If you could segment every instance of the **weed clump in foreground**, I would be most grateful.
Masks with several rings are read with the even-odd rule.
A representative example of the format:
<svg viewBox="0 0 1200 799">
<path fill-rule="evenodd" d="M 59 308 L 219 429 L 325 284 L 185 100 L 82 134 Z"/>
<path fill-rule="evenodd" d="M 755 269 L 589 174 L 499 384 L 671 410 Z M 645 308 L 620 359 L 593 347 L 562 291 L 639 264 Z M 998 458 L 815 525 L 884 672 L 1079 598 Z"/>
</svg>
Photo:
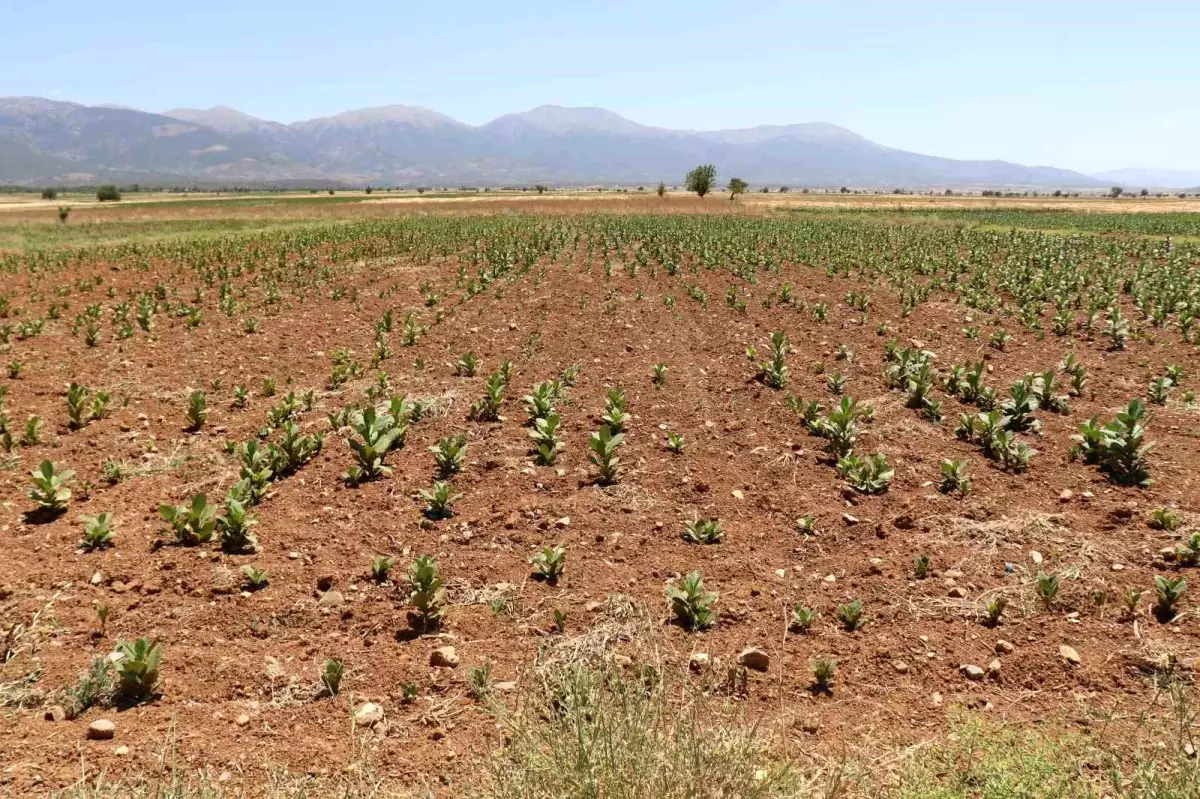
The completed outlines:
<svg viewBox="0 0 1200 799">
<path fill-rule="evenodd" d="M 644 670 L 641 679 L 630 679 L 584 666 L 571 666 L 543 678 L 513 712 L 494 704 L 492 709 L 504 730 L 506 743 L 492 755 L 476 795 L 507 799 L 618 797 L 653 799 L 728 797 L 760 798 L 810 795 L 793 781 L 790 769 L 771 759 L 755 728 L 722 716 L 698 694 L 676 706 L 677 691 L 667 689 L 652 668 Z"/>
</svg>

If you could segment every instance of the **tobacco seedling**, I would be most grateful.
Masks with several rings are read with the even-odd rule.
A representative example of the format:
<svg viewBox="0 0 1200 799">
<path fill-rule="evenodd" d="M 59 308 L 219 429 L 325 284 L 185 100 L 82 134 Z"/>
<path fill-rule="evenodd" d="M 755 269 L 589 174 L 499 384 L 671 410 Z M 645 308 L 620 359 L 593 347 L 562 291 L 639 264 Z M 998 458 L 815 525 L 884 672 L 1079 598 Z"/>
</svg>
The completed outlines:
<svg viewBox="0 0 1200 799">
<path fill-rule="evenodd" d="M 225 513 L 216 517 L 215 524 L 221 538 L 221 547 L 225 552 L 234 554 L 257 551 L 258 541 L 250 531 L 257 522 L 247 510 L 244 504 L 234 497 L 228 497 Z"/>
<path fill-rule="evenodd" d="M 589 459 L 599 470 L 599 481 L 603 484 L 611 484 L 617 482 L 620 476 L 620 460 L 616 453 L 623 440 L 623 433 L 615 433 L 606 425 L 591 434 L 589 438 Z"/>
<path fill-rule="evenodd" d="M 865 620 L 863 616 L 864 606 L 861 600 L 856 599 L 851 602 L 844 604 L 838 606 L 835 611 L 837 617 L 847 631 L 853 632 L 859 630 L 865 624 Z"/>
<path fill-rule="evenodd" d="M 797 519 L 795 523 L 798 531 L 802 534 L 808 536 L 813 536 L 817 535 L 817 529 L 814 517 L 810 516 L 804 516 Z"/>
<path fill-rule="evenodd" d="M 607 395 L 605 412 L 601 417 L 601 421 L 615 434 L 622 433 L 631 416 L 627 411 L 627 400 L 621 388 L 615 388 L 608 391 Z"/>
<path fill-rule="evenodd" d="M 927 555 L 921 554 L 913 557 L 914 575 L 918 580 L 922 580 L 929 576 L 931 568 L 931 558 Z"/>
<path fill-rule="evenodd" d="M 206 396 L 203 391 L 197 390 L 190 393 L 186 417 L 188 424 L 188 430 L 195 431 L 199 429 L 204 425 L 208 415 Z"/>
<path fill-rule="evenodd" d="M 939 489 L 942 493 L 957 493 L 961 495 L 967 494 L 971 488 L 971 479 L 967 471 L 967 462 L 962 459 L 942 459 L 941 464 L 941 473 L 942 479 Z"/>
<path fill-rule="evenodd" d="M 119 642 L 116 648 L 117 694 L 120 699 L 129 703 L 139 703 L 152 697 L 159 680 L 159 670 L 162 652 L 160 643 L 141 638 L 134 642 Z"/>
<path fill-rule="evenodd" d="M 349 425 L 359 437 L 349 439 L 348 443 L 354 453 L 357 463 L 351 466 L 343 476 L 348 484 L 355 485 L 391 473 L 390 468 L 384 465 L 384 458 L 389 450 L 404 436 L 407 430 L 407 420 L 398 421 L 388 414 L 378 415 L 375 409 L 372 405 L 359 412 L 354 412 Z"/>
<path fill-rule="evenodd" d="M 533 441 L 533 450 L 539 464 L 548 466 L 554 464 L 559 453 L 566 445 L 558 438 L 558 431 L 561 421 L 561 416 L 552 413 L 543 418 L 535 418 L 533 429 L 528 432 Z"/>
<path fill-rule="evenodd" d="M 666 589 L 666 593 L 677 621 L 680 625 L 693 632 L 710 627 L 715 623 L 716 613 L 712 606 L 718 599 L 717 594 L 706 591 L 701 573 L 695 570 L 675 584 L 669 585 Z"/>
<path fill-rule="evenodd" d="M 1171 578 L 1160 576 L 1155 576 L 1154 580 L 1157 599 L 1155 609 L 1155 615 L 1161 622 L 1166 623 L 1172 621 L 1176 615 L 1175 606 L 1185 593 L 1187 586 L 1187 580 L 1182 576 Z"/>
<path fill-rule="evenodd" d="M 986 615 L 985 624 L 990 627 L 998 625 L 1003 614 L 1007 606 L 1007 600 L 1001 596 L 997 596 L 988 602 L 985 607 L 985 611 Z"/>
<path fill-rule="evenodd" d="M 723 538 L 724 534 L 720 521 L 716 519 L 698 519 L 684 522 L 685 531 L 684 536 L 687 540 L 695 543 L 714 544 L 718 542 Z"/>
<path fill-rule="evenodd" d="M 814 687 L 818 692 L 825 693 L 830 693 L 832 686 L 833 679 L 836 669 L 836 661 L 821 657 L 813 660 L 810 664 L 814 678 Z"/>
<path fill-rule="evenodd" d="M 380 555 L 371 559 L 370 568 L 372 579 L 378 584 L 382 584 L 387 582 L 390 571 L 395 563 L 395 558 Z"/>
<path fill-rule="evenodd" d="M 461 493 L 454 493 L 452 488 L 448 483 L 436 480 L 431 488 L 419 490 L 419 495 L 427 503 L 426 516 L 435 519 L 447 518 L 453 514 L 452 507 L 464 495 Z"/>
<path fill-rule="evenodd" d="M 1058 593 L 1060 584 L 1059 579 L 1057 575 L 1040 572 L 1035 576 L 1035 591 L 1046 607 L 1050 607 L 1053 603 Z"/>
<path fill-rule="evenodd" d="M 455 373 L 460 376 L 470 377 L 474 377 L 482 361 L 474 351 L 469 351 L 458 358 L 454 365 Z"/>
<path fill-rule="evenodd" d="M 338 659 L 329 659 L 324 662 L 320 678 L 321 685 L 324 693 L 331 697 L 336 697 L 339 693 L 342 680 L 344 676 L 344 662 Z"/>
<path fill-rule="evenodd" d="M 208 504 L 206 494 L 195 494 L 190 505 L 176 505 L 162 504 L 159 509 L 160 515 L 170 526 L 180 544 L 187 546 L 206 543 L 212 540 L 216 525 L 216 508 Z"/>
<path fill-rule="evenodd" d="M 497 421 L 499 417 L 499 411 L 503 402 L 507 381 L 501 373 L 497 372 L 489 376 L 485 384 L 485 394 L 473 403 L 470 409 L 470 417 L 477 421 Z"/>
<path fill-rule="evenodd" d="M 786 384 L 789 370 L 785 362 L 785 357 L 791 350 L 785 331 L 774 331 L 769 336 L 770 360 L 757 363 L 758 371 L 758 379 L 768 386 L 775 389 L 782 389 Z M 754 359 L 753 347 L 746 352 L 753 362 Z"/>
<path fill-rule="evenodd" d="M 682 454 L 686 445 L 686 441 L 684 436 L 680 434 L 671 432 L 667 434 L 666 442 L 666 446 L 668 450 L 675 454 Z"/>
<path fill-rule="evenodd" d="M 445 592 L 442 581 L 439 576 L 436 559 L 429 555 L 423 555 L 415 558 L 409 568 L 408 573 L 411 603 L 415 608 L 423 626 L 427 627 L 438 622 L 444 612 Z"/>
<path fill-rule="evenodd" d="M 655 387 L 661 389 L 667 384 L 667 366 L 662 363 L 657 363 L 653 365 L 653 375 L 652 380 Z"/>
<path fill-rule="evenodd" d="M 468 691 L 476 701 L 483 701 L 489 696 L 493 689 L 492 670 L 492 664 L 491 660 L 486 660 L 481 666 L 472 668 L 468 671 L 467 680 Z"/>
<path fill-rule="evenodd" d="M 246 579 L 246 585 L 249 591 L 256 591 L 266 587 L 269 581 L 269 572 L 265 569 L 258 568 L 250 564 L 246 564 L 241 567 L 241 570 Z"/>
<path fill-rule="evenodd" d="M 442 437 L 436 445 L 428 448 L 434 455 L 435 462 L 441 474 L 446 476 L 460 471 L 465 461 L 467 445 L 467 436 L 461 435 Z"/>
<path fill-rule="evenodd" d="M 799 632 L 806 632 L 811 629 L 818 615 L 817 611 L 798 603 L 792 610 L 789 626 L 789 629 Z"/>
<path fill-rule="evenodd" d="M 29 494 L 40 510 L 49 513 L 59 513 L 64 510 L 72 495 L 71 490 L 65 486 L 74 476 L 74 470 L 60 470 L 59 465 L 48 460 L 43 460 L 37 469 L 31 473 L 33 485 Z"/>
<path fill-rule="evenodd" d="M 92 551 L 105 548 L 111 545 L 114 536 L 113 527 L 113 516 L 109 513 L 101 513 L 95 516 L 86 516 L 82 517 L 84 531 L 82 545 L 87 550 Z"/>
<path fill-rule="evenodd" d="M 1179 528 L 1183 524 L 1183 519 L 1181 515 L 1173 509 L 1166 507 L 1160 507 L 1151 512 L 1149 521 L 1149 525 L 1153 528 L 1168 531 L 1173 531 Z"/>
<path fill-rule="evenodd" d="M 531 563 L 534 568 L 535 576 L 549 583 L 555 583 L 561 576 L 565 568 L 565 560 L 566 552 L 563 546 L 559 545 L 554 547 L 545 547 L 531 559 Z"/>
</svg>

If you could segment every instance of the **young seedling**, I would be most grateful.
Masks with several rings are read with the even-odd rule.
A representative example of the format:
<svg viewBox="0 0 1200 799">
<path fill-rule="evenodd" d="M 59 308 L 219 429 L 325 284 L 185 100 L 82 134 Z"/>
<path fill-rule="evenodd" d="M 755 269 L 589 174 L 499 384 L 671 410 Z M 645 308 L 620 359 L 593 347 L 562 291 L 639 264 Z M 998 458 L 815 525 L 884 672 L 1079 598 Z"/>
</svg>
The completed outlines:
<svg viewBox="0 0 1200 799">
<path fill-rule="evenodd" d="M 90 551 L 106 548 L 112 544 L 113 534 L 113 518 L 111 513 L 101 513 L 95 516 L 83 516 L 82 520 L 84 528 L 82 546 Z"/>
<path fill-rule="evenodd" d="M 684 537 L 693 543 L 714 544 L 720 541 L 725 535 L 720 521 L 716 519 L 698 519 L 684 522 Z"/>
<path fill-rule="evenodd" d="M 171 527 L 180 545 L 190 546 L 208 542 L 212 540 L 216 526 L 216 508 L 208 504 L 206 494 L 194 494 L 190 505 L 176 505 L 162 504 L 159 509 L 160 515 Z"/>
<path fill-rule="evenodd" d="M 986 618 L 985 619 L 985 625 L 991 627 L 998 625 L 1007 606 L 1007 600 L 1001 596 L 997 596 L 988 602 L 985 607 Z"/>
<path fill-rule="evenodd" d="M 188 425 L 188 430 L 193 431 L 199 430 L 204 424 L 208 416 L 208 412 L 206 396 L 205 392 L 197 390 L 192 392 L 189 397 L 189 402 L 186 414 Z"/>
<path fill-rule="evenodd" d="M 815 519 L 811 516 L 804 516 L 797 519 L 795 523 L 799 533 L 806 536 L 817 536 L 817 529 Z"/>
<path fill-rule="evenodd" d="M 536 577 L 552 584 L 558 581 L 565 568 L 565 548 L 559 545 L 554 547 L 544 547 L 541 552 L 534 556 L 531 561 Z"/>
<path fill-rule="evenodd" d="M 535 418 L 533 422 L 533 429 L 528 432 L 533 441 L 533 452 L 539 464 L 549 466 L 554 464 L 558 455 L 566 445 L 558 437 L 558 430 L 561 423 L 561 417 L 555 413 L 551 413 L 543 418 Z"/>
<path fill-rule="evenodd" d="M 358 462 L 349 468 L 343 477 L 349 485 L 355 485 L 391 473 L 390 467 L 384 466 L 384 457 L 397 443 L 402 441 L 407 429 L 407 420 L 398 421 L 389 414 L 378 415 L 374 407 L 368 407 L 362 411 L 354 413 L 349 425 L 359 437 L 347 440 Z"/>
<path fill-rule="evenodd" d="M 682 454 L 686 445 L 685 437 L 679 433 L 667 433 L 666 442 L 666 446 L 668 450 L 674 454 Z"/>
<path fill-rule="evenodd" d="M 418 618 L 424 628 L 436 625 L 444 613 L 445 593 L 443 583 L 439 575 L 436 559 L 432 556 L 423 555 L 415 558 L 409 568 L 408 574 L 410 593 L 410 601 L 416 610 Z"/>
<path fill-rule="evenodd" d="M 435 461 L 440 473 L 444 476 L 448 476 L 461 470 L 464 463 L 467 447 L 467 436 L 461 435 L 442 437 L 436 445 L 428 448 L 434 455 Z"/>
<path fill-rule="evenodd" d="M 792 610 L 789 626 L 789 629 L 798 632 L 806 632 L 811 629 L 816 620 L 818 614 L 817 611 L 801 604 L 797 604 Z"/>
<path fill-rule="evenodd" d="M 372 558 L 370 566 L 372 579 L 378 584 L 382 584 L 387 582 L 390 571 L 395 563 L 395 559 L 391 557 L 382 555 Z"/>
<path fill-rule="evenodd" d="M 501 372 L 497 372 L 489 376 L 485 384 L 485 395 L 471 405 L 470 412 L 470 417 L 477 421 L 497 421 L 499 417 L 499 412 L 503 402 L 507 381 Z"/>
<path fill-rule="evenodd" d="M 962 459 L 942 459 L 941 464 L 941 471 L 942 481 L 938 489 L 943 493 L 957 493 L 964 496 L 971 490 L 971 479 L 967 471 L 967 462 Z"/>
<path fill-rule="evenodd" d="M 623 440 L 623 433 L 614 433 L 607 425 L 590 434 L 589 443 L 590 454 L 589 459 L 599 470 L 599 481 L 603 484 L 611 484 L 617 482 L 620 476 L 620 460 L 616 453 Z"/>
<path fill-rule="evenodd" d="M 107 622 L 110 612 L 109 604 L 103 603 L 97 603 L 94 608 L 99 624 L 98 637 L 102 638 L 106 635 Z"/>
<path fill-rule="evenodd" d="M 266 587 L 269 581 L 269 572 L 265 569 L 258 568 L 250 564 L 246 564 L 241 567 L 241 570 L 246 579 L 246 586 L 249 591 L 257 591 Z"/>
<path fill-rule="evenodd" d="M 920 554 L 913 557 L 914 576 L 919 580 L 922 580 L 929 576 L 931 568 L 931 560 L 928 555 Z"/>
<path fill-rule="evenodd" d="M 534 385 L 530 393 L 522 398 L 531 421 L 535 424 L 537 420 L 547 418 L 554 414 L 554 404 L 558 394 L 554 381 L 543 381 Z"/>
<path fill-rule="evenodd" d="M 73 431 L 78 430 L 85 426 L 89 420 L 89 416 L 87 408 L 87 401 L 89 393 L 87 388 L 72 381 L 68 388 L 66 398 L 69 421 L 68 428 Z"/>
<path fill-rule="evenodd" d="M 161 645 L 157 642 L 151 642 L 143 637 L 134 642 L 118 642 L 115 652 L 115 660 L 118 680 L 116 692 L 119 700 L 131 704 L 141 703 L 153 697 L 159 678 L 159 670 L 162 654 Z"/>
<path fill-rule="evenodd" d="M 1173 578 L 1155 576 L 1154 580 L 1157 599 L 1154 613 L 1161 623 L 1167 623 L 1173 620 L 1176 614 L 1175 607 L 1187 589 L 1187 580 L 1181 576 Z"/>
<path fill-rule="evenodd" d="M 457 359 L 454 365 L 455 373 L 460 376 L 470 377 L 474 377 L 482 361 L 478 355 L 472 351 L 468 351 Z"/>
<path fill-rule="evenodd" d="M 1151 512 L 1149 520 L 1149 525 L 1153 528 L 1168 531 L 1173 531 L 1179 528 L 1183 522 L 1182 516 L 1176 510 L 1166 507 L 1160 507 Z"/>
<path fill-rule="evenodd" d="M 462 493 L 454 493 L 452 488 L 448 483 L 436 480 L 431 488 L 419 490 L 420 497 L 427 503 L 426 516 L 435 519 L 447 518 L 453 514 L 452 508 L 453 504 L 463 497 Z"/>
<path fill-rule="evenodd" d="M 607 394 L 605 413 L 601 417 L 601 421 L 615 434 L 622 433 L 631 416 L 627 411 L 627 399 L 620 388 L 613 388 Z"/>
<path fill-rule="evenodd" d="M 235 554 L 255 552 L 258 548 L 257 538 L 251 533 L 251 529 L 257 522 L 247 510 L 243 502 L 233 497 L 229 497 L 226 504 L 225 513 L 216 517 L 215 522 L 216 529 L 220 534 L 222 550 L 228 553 Z"/>
<path fill-rule="evenodd" d="M 555 609 L 552 614 L 552 619 L 555 632 L 561 634 L 565 632 L 567 624 L 568 617 L 566 612 L 560 609 Z"/>
<path fill-rule="evenodd" d="M 701 573 L 695 570 L 675 584 L 669 585 L 665 591 L 670 602 L 673 614 L 680 625 L 692 632 L 710 627 L 716 622 L 716 611 L 711 607 L 718 599 L 717 594 L 706 591 Z"/>
<path fill-rule="evenodd" d="M 785 362 L 785 357 L 791 350 L 785 331 L 774 331 L 769 336 L 770 360 L 757 363 L 758 371 L 757 378 L 770 388 L 781 389 L 786 385 L 789 370 Z M 755 356 L 752 348 L 746 352 L 753 362 Z"/>
<path fill-rule="evenodd" d="M 234 387 L 232 405 L 236 409 L 243 409 L 247 406 L 249 397 L 249 391 L 244 384 L 239 384 Z"/>
<path fill-rule="evenodd" d="M 492 664 L 491 660 L 486 660 L 481 666 L 473 668 L 468 671 L 467 682 L 468 690 L 474 700 L 479 701 L 485 701 L 493 690 L 492 669 Z"/>
<path fill-rule="evenodd" d="M 1035 576 L 1035 591 L 1038 596 L 1046 607 L 1052 606 L 1057 595 L 1060 587 L 1059 579 L 1057 575 L 1040 572 Z"/>
<path fill-rule="evenodd" d="M 320 678 L 321 685 L 324 694 L 330 697 L 335 697 L 338 695 L 344 675 L 344 662 L 338 659 L 329 659 L 324 662 Z"/>
<path fill-rule="evenodd" d="M 41 512 L 56 514 L 63 512 L 73 493 L 65 486 L 74 476 L 74 470 L 60 470 L 59 465 L 48 460 L 43 460 L 37 469 L 31 473 L 33 485 L 29 493 Z"/>
<path fill-rule="evenodd" d="M 833 679 L 836 669 L 836 661 L 822 657 L 813 660 L 810 664 L 814 678 L 814 690 L 819 693 L 831 693 Z"/>
<path fill-rule="evenodd" d="M 661 389 L 667 384 L 667 373 L 668 369 L 666 365 L 662 363 L 658 363 L 653 365 L 653 372 L 652 381 L 656 388 Z"/>
<path fill-rule="evenodd" d="M 865 620 L 863 616 L 864 606 L 861 600 L 856 599 L 851 602 L 837 606 L 835 613 L 837 617 L 847 631 L 853 632 L 859 630 L 865 624 Z"/>
<path fill-rule="evenodd" d="M 1134 587 L 1130 586 L 1126 587 L 1122 595 L 1122 601 L 1125 606 L 1128 617 L 1132 618 L 1135 616 L 1142 597 L 1142 591 Z"/>
</svg>

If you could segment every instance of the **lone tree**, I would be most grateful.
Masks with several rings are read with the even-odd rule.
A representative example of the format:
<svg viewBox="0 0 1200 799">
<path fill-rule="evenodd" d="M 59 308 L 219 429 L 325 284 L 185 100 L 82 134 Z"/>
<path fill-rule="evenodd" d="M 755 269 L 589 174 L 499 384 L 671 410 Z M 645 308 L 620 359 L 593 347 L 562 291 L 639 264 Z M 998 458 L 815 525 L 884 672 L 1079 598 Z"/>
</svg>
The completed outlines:
<svg viewBox="0 0 1200 799">
<path fill-rule="evenodd" d="M 734 200 L 738 194 L 744 193 L 747 190 L 748 186 L 747 182 L 742 179 L 737 177 L 732 177 L 727 185 L 727 189 L 730 193 L 730 201 Z"/>
<path fill-rule="evenodd" d="M 685 181 L 687 190 L 695 192 L 702 198 L 710 192 L 714 185 L 717 173 L 715 165 L 705 164 L 696 167 L 687 173 Z"/>
<path fill-rule="evenodd" d="M 535 189 L 539 195 L 544 194 L 546 190 L 546 186 L 542 184 L 536 184 Z"/>
<path fill-rule="evenodd" d="M 117 186 L 111 184 L 100 186 L 97 191 L 97 200 L 101 202 L 118 201 L 122 198 Z"/>
<path fill-rule="evenodd" d="M 1112 198 L 1117 198 L 1123 194 L 1124 192 L 1123 188 L 1119 186 L 1115 186 L 1110 189 L 1110 194 Z"/>
<path fill-rule="evenodd" d="M 661 198 L 665 197 L 666 191 L 665 182 L 660 181 L 656 191 L 657 195 Z"/>
<path fill-rule="evenodd" d="M 57 198 L 57 190 L 53 188 L 45 188 L 41 193 L 41 198 L 44 200 L 53 200 Z"/>
</svg>

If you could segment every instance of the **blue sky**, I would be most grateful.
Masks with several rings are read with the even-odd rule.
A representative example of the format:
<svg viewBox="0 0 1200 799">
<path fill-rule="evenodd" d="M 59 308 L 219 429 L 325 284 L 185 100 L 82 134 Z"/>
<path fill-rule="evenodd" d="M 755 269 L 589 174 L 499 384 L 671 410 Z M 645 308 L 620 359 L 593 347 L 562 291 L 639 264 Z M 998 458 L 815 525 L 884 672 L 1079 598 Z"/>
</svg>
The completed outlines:
<svg viewBox="0 0 1200 799">
<path fill-rule="evenodd" d="M 1200 5 L 1190 0 L 1128 2 L 1045 0 L 774 2 L 665 1 L 443 2 L 213 0 L 197 3 L 0 0 L 0 95 L 37 95 L 92 104 L 115 103 L 149 110 L 226 104 L 264 118 L 287 122 L 355 108 L 396 103 L 422 105 L 474 124 L 544 103 L 603 106 L 644 124 L 701 129 L 821 120 L 843 125 L 883 144 L 949 157 L 994 158 L 1094 171 L 1130 166 L 1200 169 Z"/>
</svg>

